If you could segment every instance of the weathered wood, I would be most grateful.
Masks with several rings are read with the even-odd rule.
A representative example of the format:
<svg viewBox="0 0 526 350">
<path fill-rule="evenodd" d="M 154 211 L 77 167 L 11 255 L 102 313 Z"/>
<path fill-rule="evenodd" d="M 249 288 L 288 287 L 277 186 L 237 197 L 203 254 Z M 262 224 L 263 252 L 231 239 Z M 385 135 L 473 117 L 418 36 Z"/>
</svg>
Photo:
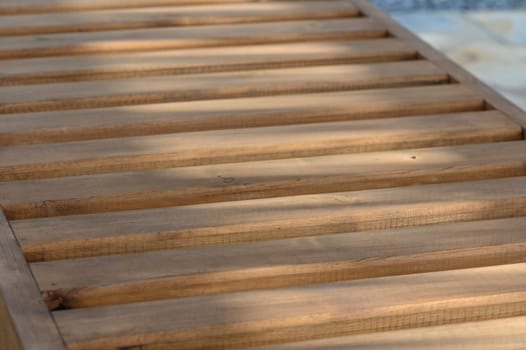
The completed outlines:
<svg viewBox="0 0 526 350">
<path fill-rule="evenodd" d="M 259 45 L 230 47 L 174 50 L 97 55 L 96 59 L 92 56 L 70 56 L 8 60 L 2 60 L 0 80 L 0 86 L 58 82 L 126 78 L 146 76 L 176 75 L 276 68 L 338 64 L 379 62 L 416 59 L 416 52 L 404 43 L 394 38 L 367 40 L 334 41 Z"/>
<path fill-rule="evenodd" d="M 12 225 L 27 258 L 30 262 L 170 249 L 289 238 L 339 233 L 406 227 L 438 223 L 447 223 L 526 216 L 526 177 L 511 178 L 435 185 L 426 185 L 365 191 L 295 196 L 154 209 L 11 221 Z"/>
<path fill-rule="evenodd" d="M 4 182 L 0 188 L 0 205 L 9 219 L 19 219 L 139 209 L 224 201 L 252 199 L 314 193 L 335 192 L 393 187 L 417 184 L 450 182 L 518 176 L 526 176 L 526 141 L 511 142 L 409 150 L 266 161 L 110 174 L 27 181 Z"/>
<path fill-rule="evenodd" d="M 201 132 L 75 142 L 7 147 L 2 153 L 3 163 L 0 169 L 0 180 L 4 181 L 131 171 L 138 170 L 285 158 L 379 151 L 385 150 L 517 140 L 521 138 L 521 128 L 497 111 L 458 114 L 344 122 Z"/>
<path fill-rule="evenodd" d="M 261 22 L 272 22 L 277 21 L 338 18 L 359 16 L 359 12 L 350 0 L 335 0 L 333 1 L 309 1 L 273 2 L 238 4 L 229 4 L 189 7 L 156 7 L 148 9 L 123 9 L 102 11 L 84 12 L 78 15 L 48 14 L 8 16 L 0 18 L 0 36 L 96 31 L 164 27 L 171 27 Z"/>
<path fill-rule="evenodd" d="M 409 61 L 388 63 L 341 65 L 317 67 L 281 69 L 228 73 L 220 73 L 186 76 L 137 78 L 122 80 L 94 81 L 57 84 L 41 84 L 37 85 L 0 87 L 0 113 L 36 112 L 50 110 L 91 108 L 182 101 L 203 100 L 272 95 L 351 90 L 446 83 L 448 76 L 426 61 Z"/>
<path fill-rule="evenodd" d="M 71 308 L 88 307 L 238 291 L 281 287 L 386 276 L 526 262 L 526 218 L 512 219 L 419 227 L 415 228 L 334 235 L 242 244 L 220 247 L 166 251 L 38 263 L 32 264 L 31 268 L 51 308 Z"/>
<path fill-rule="evenodd" d="M 487 350 L 522 350 L 526 341 L 526 317 L 515 317 L 503 319 L 430 327 L 392 332 L 377 333 L 334 338 L 296 343 L 274 345 L 252 348 L 250 350 L 339 350 L 348 349 L 371 350 L 399 349 L 410 350 L 464 350 L 468 349 Z"/>
<path fill-rule="evenodd" d="M 54 312 L 54 316 L 71 350 L 111 349 L 138 346 L 157 349 L 200 349 L 220 346 L 227 349 L 258 345 L 392 330 L 526 315 L 526 263 L 462 270 L 370 279 L 339 283 L 201 297 L 62 311 Z"/>
<path fill-rule="evenodd" d="M 73 33 L 41 35 L 35 36 L 0 37 L 0 59 L 56 56 L 139 51 L 147 51 L 175 49 L 237 45 L 249 45 L 269 43 L 312 41 L 313 40 L 337 40 L 375 38 L 386 37 L 386 31 L 381 25 L 367 18 L 353 18 L 318 21 L 302 21 L 280 22 L 279 26 L 274 23 L 266 23 L 168 28 L 127 30 L 103 32 Z"/>
<path fill-rule="evenodd" d="M 0 145 L 11 145 L 58 142 L 170 133 L 222 129 L 236 129 L 250 127 L 297 124 L 409 116 L 482 110 L 483 100 L 460 85 L 437 85 L 405 88 L 326 93 L 248 98 L 234 100 L 222 100 L 170 103 L 133 106 L 33 113 L 0 115 Z"/>
<path fill-rule="evenodd" d="M 391 17 L 367 0 L 354 0 L 354 4 L 367 16 L 386 26 L 392 35 L 406 42 L 418 51 L 419 55 L 428 60 L 449 73 L 452 81 L 458 82 L 467 86 L 485 98 L 489 107 L 497 109 L 508 115 L 514 120 L 526 129 L 526 112 L 490 87 L 443 54 L 399 24 Z"/>
<path fill-rule="evenodd" d="M 3 213 L 0 210 L 0 336 L 0 348 L 7 350 L 58 350 L 65 349 L 64 344 L 55 323 L 41 297 L 39 289 L 25 260 L 15 237 Z"/>
</svg>

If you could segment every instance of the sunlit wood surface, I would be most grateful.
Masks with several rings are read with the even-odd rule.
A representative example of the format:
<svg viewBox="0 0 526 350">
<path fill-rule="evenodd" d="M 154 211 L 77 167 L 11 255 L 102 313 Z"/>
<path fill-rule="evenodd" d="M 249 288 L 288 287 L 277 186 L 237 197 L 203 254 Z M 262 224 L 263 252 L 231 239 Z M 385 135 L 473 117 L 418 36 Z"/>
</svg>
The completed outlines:
<svg viewBox="0 0 526 350">
<path fill-rule="evenodd" d="M 379 349 L 509 350 L 526 348 L 526 175 L 525 113 L 419 40 L 365 0 L 147 0 L 5 0 L 0 3 L 0 208 L 0 349 L 19 350 L 114 350 L 209 349 L 308 350 Z"/>
</svg>

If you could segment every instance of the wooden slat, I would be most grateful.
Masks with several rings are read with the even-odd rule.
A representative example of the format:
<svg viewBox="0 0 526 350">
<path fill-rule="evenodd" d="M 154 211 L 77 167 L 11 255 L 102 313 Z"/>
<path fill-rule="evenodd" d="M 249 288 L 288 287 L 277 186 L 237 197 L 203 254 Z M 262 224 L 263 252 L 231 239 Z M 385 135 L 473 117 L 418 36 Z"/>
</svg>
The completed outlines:
<svg viewBox="0 0 526 350">
<path fill-rule="evenodd" d="M 145 76 L 177 75 L 228 71 L 324 65 L 392 61 L 416 58 L 416 53 L 406 44 L 393 38 L 367 40 L 334 41 L 259 45 L 231 47 L 173 50 L 114 54 L 103 54 L 94 56 L 71 56 L 8 60 L 4 60 L 0 68 L 0 86 L 57 82 L 125 78 Z"/>
<path fill-rule="evenodd" d="M 102 140 L 6 147 L 2 152 L 2 166 L 0 170 L 0 179 L 4 181 L 131 171 L 138 170 L 286 158 L 378 151 L 386 150 L 514 140 L 520 139 L 522 129 L 500 113 L 493 111 L 391 119 L 342 122 L 233 130 L 226 130 Z"/>
<path fill-rule="evenodd" d="M 374 5 L 368 0 L 354 0 L 354 4 L 358 6 L 365 15 L 381 23 L 387 27 L 392 35 L 412 45 L 422 57 L 429 60 L 449 73 L 454 81 L 458 82 L 470 87 L 473 91 L 478 93 L 485 98 L 489 106 L 505 113 L 518 123 L 521 124 L 526 132 L 526 111 L 519 107 L 456 63 L 448 58 L 445 54 L 437 50 L 413 33 L 399 24 L 391 17 Z"/>
<path fill-rule="evenodd" d="M 134 8 L 145 8 L 151 7 L 174 6 L 202 5 L 227 4 L 238 4 L 256 2 L 261 0 L 50 0 L 3 0 L 0 6 L 0 14 L 15 15 L 30 13 L 42 13 L 57 12 L 80 11 L 111 9 Z"/>
<path fill-rule="evenodd" d="M 460 85 L 439 85 L 432 86 L 328 93 L 250 98 L 245 98 L 241 100 L 186 102 L 80 110 L 0 115 L 0 146 L 11 145 L 82 140 L 143 135 L 236 128 L 366 119 L 458 112 L 482 110 L 484 101 Z"/>
<path fill-rule="evenodd" d="M 218 73 L 187 76 L 150 77 L 121 80 L 95 81 L 40 85 L 0 87 L 0 113 L 34 112 L 50 110 L 92 108 L 125 105 L 229 98 L 301 93 L 349 90 L 445 83 L 448 76 L 426 61 L 344 65 L 321 67 L 295 68 L 229 73 Z"/>
<path fill-rule="evenodd" d="M 287 344 L 301 348 L 296 342 L 410 328 L 526 316 L 526 170 L 525 113 L 409 33 L 366 0 L 270 0 L 4 0 L 0 6 L 0 84 L 0 206 L 7 211 L 10 222 L 0 212 L 0 349 L 18 350 L 61 349 L 80 350 L 228 349 Z M 393 344 L 382 335 L 372 346 Z M 513 346 L 517 339 L 512 332 L 508 340 Z M 332 349 L 333 344 L 309 345 Z"/>
<path fill-rule="evenodd" d="M 350 0 L 336 0 L 332 1 L 302 1 L 215 5 L 190 7 L 156 7 L 148 9 L 126 9 L 86 12 L 68 15 L 60 14 L 4 16 L 0 18 L 0 36 L 96 31 L 162 27 L 171 27 L 244 23 L 315 19 L 327 19 L 359 16 L 359 12 Z"/>
<path fill-rule="evenodd" d="M 492 267 L 381 278 L 329 284 L 202 297 L 53 312 L 54 316 L 71 350 L 112 349 L 145 345 L 155 349 L 192 349 L 217 348 L 228 349 L 249 346 L 400 329 L 526 315 L 526 263 Z"/>
<path fill-rule="evenodd" d="M 287 344 L 271 345 L 254 348 L 250 350 L 342 350 L 346 349 L 375 350 L 395 349 L 400 350 L 464 350 L 468 349 L 487 350 L 522 350 L 526 341 L 526 317 L 513 317 L 503 319 L 430 327 L 392 332 L 366 334 Z"/>
<path fill-rule="evenodd" d="M 430 183 L 461 181 L 516 176 L 526 176 L 526 141 L 511 142 L 438 148 L 368 153 L 254 162 L 98 175 L 39 180 L 5 182 L 0 187 L 0 204 L 8 218 L 12 220 L 30 218 L 173 206 L 222 201 L 251 199 L 302 194 L 347 191 Z"/>
<path fill-rule="evenodd" d="M 427 226 L 417 228 L 345 234 L 233 245 L 220 247 L 166 251 L 39 263 L 32 264 L 31 268 L 50 307 L 71 308 L 88 307 L 246 290 L 263 289 L 307 284 L 456 269 L 526 262 L 526 218 Z"/>
<path fill-rule="evenodd" d="M 27 259 L 31 262 L 168 249 L 276 239 L 413 226 L 436 223 L 444 223 L 526 216 L 526 177 L 446 184 L 414 186 L 388 189 L 284 197 L 154 209 L 12 221 L 12 225 Z"/>
<path fill-rule="evenodd" d="M 0 210 L 0 336 L 0 348 L 7 350 L 65 350 L 64 344 L 56 326 L 41 297 L 40 292 L 22 253 L 15 237 L 3 213 Z"/>
<path fill-rule="evenodd" d="M 235 45 L 248 45 L 285 42 L 296 42 L 314 40 L 334 40 L 385 37 L 386 31 L 382 26 L 366 18 L 354 18 L 317 21 L 297 21 L 287 22 L 208 26 L 127 30 L 102 32 L 55 34 L 32 36 L 4 37 L 0 38 L 0 59 L 55 56 L 138 51 L 146 51 Z"/>
</svg>

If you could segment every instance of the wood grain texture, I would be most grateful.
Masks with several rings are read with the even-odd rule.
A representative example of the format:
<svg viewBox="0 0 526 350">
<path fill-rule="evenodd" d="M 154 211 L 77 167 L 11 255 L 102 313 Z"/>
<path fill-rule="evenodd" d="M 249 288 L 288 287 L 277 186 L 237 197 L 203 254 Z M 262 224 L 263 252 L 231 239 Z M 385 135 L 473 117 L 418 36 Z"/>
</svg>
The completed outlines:
<svg viewBox="0 0 526 350">
<path fill-rule="evenodd" d="M 170 75 L 197 74 L 227 71 L 233 71 L 306 66 L 393 61 L 412 59 L 416 59 L 416 52 L 403 42 L 392 38 L 379 38 L 370 40 L 326 41 L 301 43 L 269 44 L 214 48 L 189 49 L 127 53 L 78 56 L 68 56 L 26 59 L 4 60 L 0 68 L 0 86 L 75 81 Z"/>
<path fill-rule="evenodd" d="M 54 312 L 54 316 L 71 350 L 113 349 L 136 346 L 145 349 L 192 349 L 215 348 L 229 349 L 250 346 L 410 328 L 526 315 L 526 264 L 508 265 L 362 280 L 329 284 L 201 297 Z"/>
<path fill-rule="evenodd" d="M 206 246 L 320 235 L 417 226 L 429 224 L 460 222 L 526 216 L 526 177 L 511 178 L 435 185 L 425 185 L 386 189 L 284 197 L 154 209 L 11 221 L 12 225 L 27 259 L 32 262 L 191 247 Z"/>
<path fill-rule="evenodd" d="M 16 15 L 32 13 L 69 12 L 83 11 L 116 9 L 160 7 L 167 6 L 186 6 L 203 5 L 226 4 L 258 3 L 261 0 L 50 0 L 4 0 L 0 5 L 0 14 L 5 15 Z"/>
<path fill-rule="evenodd" d="M 0 146 L 12 145 L 57 142 L 196 131 L 324 122 L 349 120 L 371 119 L 482 110 L 484 101 L 465 88 L 459 85 L 438 85 L 417 87 L 326 93 L 249 98 L 238 99 L 171 103 L 93 109 L 0 115 Z"/>
<path fill-rule="evenodd" d="M 526 313 L 526 177 L 525 114 L 364 0 L 301 1 L 209 0 L 4 0 L 0 5 L 0 205 L 5 212 L 0 218 L 0 350 L 190 350 L 247 348 L 266 345 L 308 349 L 365 348 L 433 348 L 439 335 L 450 350 L 483 342 L 486 347 L 504 338 L 502 349 L 525 345 L 516 331 Z M 470 331 L 467 322 L 484 323 L 478 331 Z M 404 333 L 406 328 L 422 328 L 424 334 Z M 452 332 L 451 323 L 464 325 Z"/>
<path fill-rule="evenodd" d="M 65 350 L 65 346 L 56 326 L 41 297 L 39 289 L 23 256 L 16 239 L 3 213 L 0 210 L 0 277 L 0 324 L 0 348 L 7 350 Z"/>
<path fill-rule="evenodd" d="M 501 111 L 520 124 L 526 129 L 526 112 L 460 66 L 451 60 L 444 54 L 440 52 L 411 32 L 399 24 L 391 17 L 367 0 L 355 0 L 354 3 L 367 16 L 386 26 L 391 34 L 401 40 L 403 40 L 417 50 L 420 56 L 432 62 L 444 70 L 448 72 L 453 81 L 461 83 L 469 87 L 475 92 L 484 97 L 490 107 Z"/>
<path fill-rule="evenodd" d="M 249 45 L 271 43 L 294 42 L 317 40 L 332 40 L 377 38 L 386 37 L 386 31 L 382 26 L 367 18 L 354 18 L 317 21 L 295 21 L 287 22 L 226 25 L 126 30 L 103 32 L 52 34 L 34 36 L 0 37 L 0 59 L 56 56 L 124 52 L 147 51 L 237 45 Z"/>
<path fill-rule="evenodd" d="M 383 350 L 387 349 L 398 350 L 464 350 L 468 349 L 487 350 L 522 350 L 526 341 L 526 317 L 514 317 L 502 319 L 431 327 L 391 332 L 367 334 L 295 343 L 274 345 L 251 348 L 251 350 L 341 350 L 345 349 L 368 350 Z"/>
<path fill-rule="evenodd" d="M 186 26 L 285 21 L 290 20 L 325 19 L 355 17 L 359 15 L 357 8 L 348 0 L 336 0 L 334 1 L 308 1 L 272 2 L 237 4 L 228 4 L 188 7 L 159 7 L 135 9 L 124 9 L 100 11 L 84 11 L 80 13 L 64 15 L 63 13 L 53 14 L 6 16 L 0 18 L 0 36 L 99 31 L 163 27 L 179 27 Z"/>
<path fill-rule="evenodd" d="M 0 113 L 34 112 L 52 110 L 90 108 L 170 102 L 218 99 L 272 95 L 349 90 L 446 83 L 448 76 L 426 61 L 409 61 L 404 62 L 345 65 L 337 65 L 325 67 L 292 68 L 229 73 L 218 73 L 188 76 L 148 77 L 120 80 L 95 81 L 37 85 L 0 87 Z"/>
<path fill-rule="evenodd" d="M 436 225 L 413 228 L 311 237 L 275 241 L 240 244 L 228 246 L 176 250 L 39 263 L 32 264 L 31 268 L 51 308 L 75 308 L 117 304 L 247 290 L 262 289 L 386 276 L 526 262 L 526 218 L 511 219 L 444 225 Z"/>
<path fill-rule="evenodd" d="M 409 150 L 265 161 L 122 173 L 71 177 L 52 179 L 6 182 L 0 185 L 0 204 L 9 220 L 32 218 L 173 206 L 213 202 L 252 199 L 314 193 L 335 192 L 393 187 L 418 184 L 462 181 L 517 176 L 526 176 L 526 141 L 510 142 Z"/>
<path fill-rule="evenodd" d="M 200 132 L 101 140 L 7 147 L 2 152 L 3 163 L 0 169 L 0 179 L 4 181 L 131 171 L 140 170 L 249 161 L 379 151 L 387 150 L 517 140 L 521 138 L 521 128 L 506 117 L 495 111 L 445 115 L 345 122 Z"/>
</svg>

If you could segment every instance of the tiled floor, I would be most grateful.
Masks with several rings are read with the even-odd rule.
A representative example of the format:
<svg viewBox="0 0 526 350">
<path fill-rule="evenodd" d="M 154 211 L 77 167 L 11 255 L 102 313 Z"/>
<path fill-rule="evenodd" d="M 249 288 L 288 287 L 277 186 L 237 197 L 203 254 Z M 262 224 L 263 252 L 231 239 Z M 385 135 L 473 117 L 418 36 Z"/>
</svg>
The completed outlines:
<svg viewBox="0 0 526 350">
<path fill-rule="evenodd" d="M 422 12 L 395 14 L 396 18 L 404 25 L 439 49 L 443 50 L 454 60 L 462 65 L 481 79 L 495 88 L 521 107 L 526 109 L 526 10 L 514 10 L 516 11 L 448 12 Z"/>
</svg>

